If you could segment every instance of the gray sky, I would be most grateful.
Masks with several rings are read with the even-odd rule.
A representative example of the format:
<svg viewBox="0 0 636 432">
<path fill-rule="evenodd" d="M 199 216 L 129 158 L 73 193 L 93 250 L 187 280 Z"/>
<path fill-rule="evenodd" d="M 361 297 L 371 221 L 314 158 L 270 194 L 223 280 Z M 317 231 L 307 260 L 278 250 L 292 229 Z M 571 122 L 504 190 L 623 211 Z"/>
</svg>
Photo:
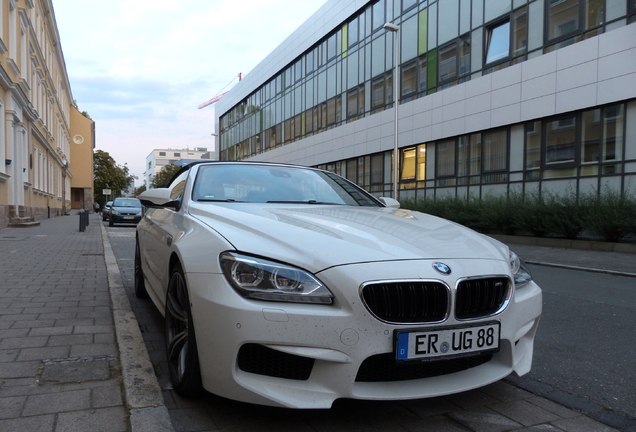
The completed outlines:
<svg viewBox="0 0 636 432">
<path fill-rule="evenodd" d="M 171 0 L 52 0 L 73 95 L 81 111 L 87 111 L 96 123 L 96 148 L 109 152 L 120 165 L 127 164 L 133 174 L 138 175 L 137 186 L 142 183 L 146 156 L 155 148 L 213 147 L 214 110 L 213 105 L 198 111 L 197 106 L 221 92 L 241 72 L 246 75 L 268 54 L 320 7 L 327 0 L 190 0 L 186 2 Z"/>
</svg>

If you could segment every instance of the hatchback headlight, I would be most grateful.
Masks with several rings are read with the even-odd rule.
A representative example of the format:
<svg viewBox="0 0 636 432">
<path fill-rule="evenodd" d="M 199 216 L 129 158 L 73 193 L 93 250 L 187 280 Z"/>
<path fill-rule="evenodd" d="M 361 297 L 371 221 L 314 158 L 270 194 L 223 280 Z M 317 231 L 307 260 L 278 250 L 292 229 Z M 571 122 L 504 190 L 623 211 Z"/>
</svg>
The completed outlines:
<svg viewBox="0 0 636 432">
<path fill-rule="evenodd" d="M 523 260 L 519 258 L 517 254 L 512 251 L 509 251 L 509 260 L 516 287 L 520 287 L 526 284 L 532 280 L 532 276 L 527 266 Z"/>
<path fill-rule="evenodd" d="M 117 210 L 113 209 L 109 210 L 111 211 L 111 214 L 118 215 L 119 215 L 119 212 Z"/>
<path fill-rule="evenodd" d="M 325 285 L 308 272 L 295 267 L 262 259 L 229 252 L 225 252 L 220 255 L 220 262 L 224 275 L 238 293 L 247 298 L 270 301 L 304 303 L 333 304 L 333 295 Z"/>
</svg>

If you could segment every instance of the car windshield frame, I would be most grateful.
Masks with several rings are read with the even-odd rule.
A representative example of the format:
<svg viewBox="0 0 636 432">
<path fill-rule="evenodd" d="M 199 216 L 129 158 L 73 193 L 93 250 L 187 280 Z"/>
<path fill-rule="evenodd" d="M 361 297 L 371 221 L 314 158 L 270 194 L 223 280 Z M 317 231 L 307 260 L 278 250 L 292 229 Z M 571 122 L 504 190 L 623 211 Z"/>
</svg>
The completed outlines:
<svg viewBox="0 0 636 432">
<path fill-rule="evenodd" d="M 330 172 L 306 167 L 287 165 L 241 163 L 199 164 L 192 188 L 191 199 L 196 202 L 259 203 L 282 204 L 339 205 L 383 207 L 378 200 L 363 189 L 340 176 Z"/>
<path fill-rule="evenodd" d="M 134 198 L 116 198 L 111 205 L 111 207 L 123 207 L 140 208 L 142 207 L 141 203 L 138 199 Z M 136 205 L 131 205 L 129 204 L 133 203 Z"/>
</svg>

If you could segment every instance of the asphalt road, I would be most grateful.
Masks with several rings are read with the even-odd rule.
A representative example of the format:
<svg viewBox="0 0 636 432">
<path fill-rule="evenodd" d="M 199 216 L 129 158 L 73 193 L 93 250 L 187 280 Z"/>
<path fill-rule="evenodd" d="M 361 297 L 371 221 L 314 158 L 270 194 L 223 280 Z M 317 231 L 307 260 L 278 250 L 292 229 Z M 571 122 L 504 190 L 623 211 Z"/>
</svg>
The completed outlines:
<svg viewBox="0 0 636 432">
<path fill-rule="evenodd" d="M 544 307 L 541 322 L 535 342 L 535 353 L 532 372 L 523 378 L 533 379 L 626 415 L 636 419 L 636 279 L 588 272 L 538 266 L 531 266 L 532 275 L 544 291 Z"/>
</svg>

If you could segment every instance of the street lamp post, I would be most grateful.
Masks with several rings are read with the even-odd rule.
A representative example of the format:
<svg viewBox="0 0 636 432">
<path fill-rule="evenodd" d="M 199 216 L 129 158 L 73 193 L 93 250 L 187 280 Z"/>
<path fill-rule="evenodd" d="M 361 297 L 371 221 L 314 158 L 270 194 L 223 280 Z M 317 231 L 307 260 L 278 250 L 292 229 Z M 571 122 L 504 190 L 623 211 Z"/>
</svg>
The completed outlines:
<svg viewBox="0 0 636 432">
<path fill-rule="evenodd" d="M 398 160 L 399 156 L 398 139 L 398 123 L 399 91 L 399 50 L 400 42 L 399 40 L 400 26 L 390 23 L 386 23 L 383 27 L 384 29 L 393 33 L 394 35 L 394 60 L 393 83 L 393 94 L 394 112 L 395 116 L 394 121 L 394 139 L 393 162 L 393 197 L 396 201 L 399 199 L 398 178 Z"/>
</svg>

